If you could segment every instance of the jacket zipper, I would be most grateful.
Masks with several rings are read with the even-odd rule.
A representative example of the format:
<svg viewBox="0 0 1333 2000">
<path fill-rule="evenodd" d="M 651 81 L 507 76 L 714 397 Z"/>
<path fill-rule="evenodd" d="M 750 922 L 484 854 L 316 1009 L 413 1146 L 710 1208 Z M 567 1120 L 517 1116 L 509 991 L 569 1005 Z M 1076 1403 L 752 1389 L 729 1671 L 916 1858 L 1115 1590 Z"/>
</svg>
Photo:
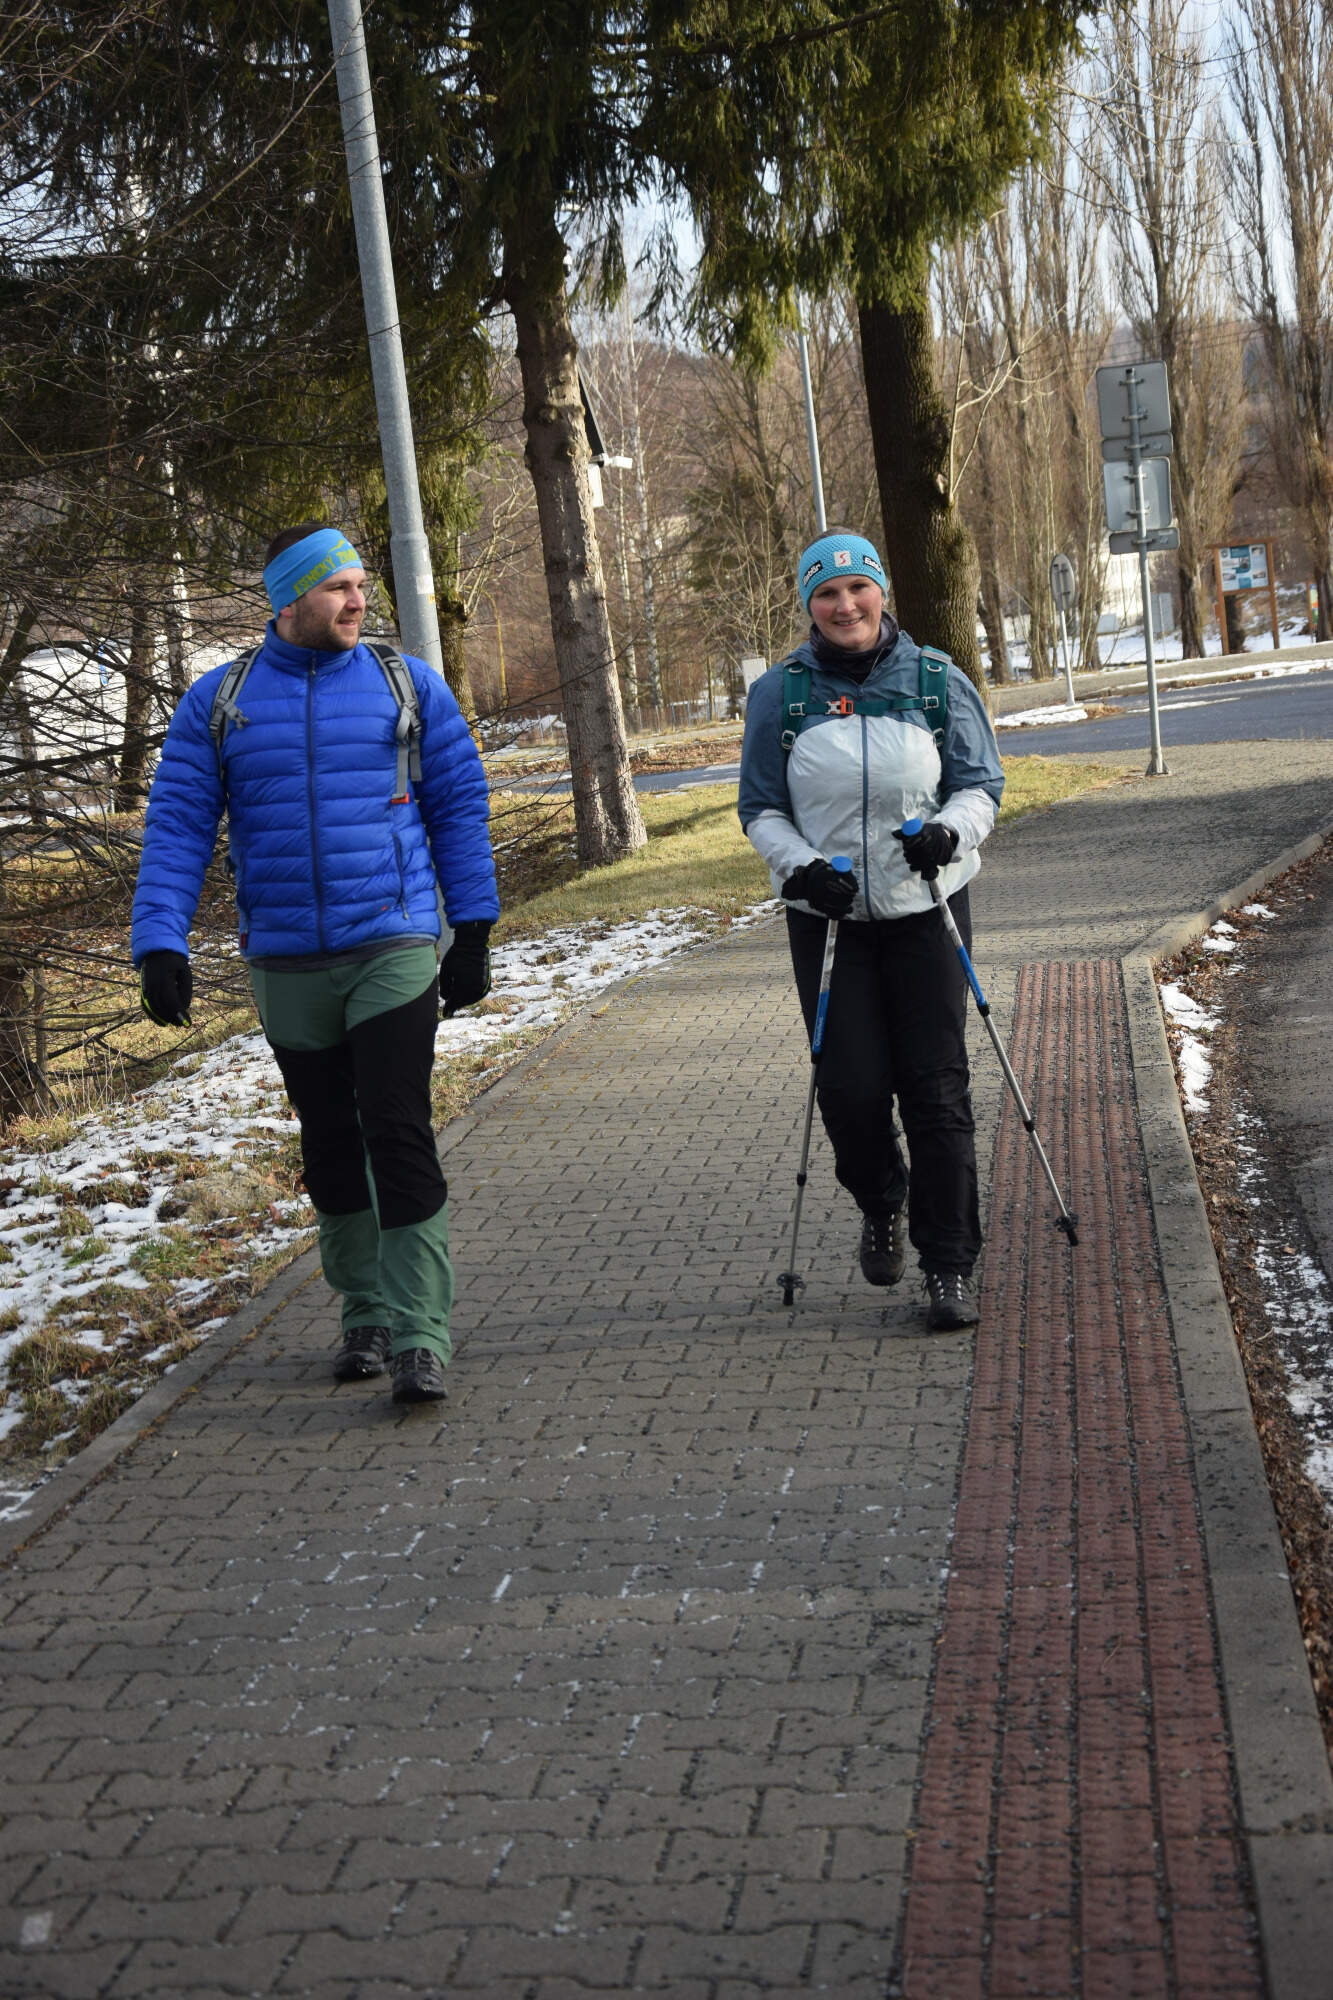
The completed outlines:
<svg viewBox="0 0 1333 2000">
<path fill-rule="evenodd" d="M 862 761 L 862 880 L 867 919 L 873 919 L 874 913 L 871 903 L 868 840 L 869 796 L 868 773 L 868 732 L 867 719 L 863 714 L 860 718 Z"/>
<path fill-rule="evenodd" d="M 310 816 L 312 859 L 312 873 L 317 919 L 317 937 L 320 950 L 326 949 L 317 824 L 314 773 L 313 702 L 316 668 L 313 659 L 308 670 L 306 711 L 306 759 L 308 806 Z"/>
</svg>

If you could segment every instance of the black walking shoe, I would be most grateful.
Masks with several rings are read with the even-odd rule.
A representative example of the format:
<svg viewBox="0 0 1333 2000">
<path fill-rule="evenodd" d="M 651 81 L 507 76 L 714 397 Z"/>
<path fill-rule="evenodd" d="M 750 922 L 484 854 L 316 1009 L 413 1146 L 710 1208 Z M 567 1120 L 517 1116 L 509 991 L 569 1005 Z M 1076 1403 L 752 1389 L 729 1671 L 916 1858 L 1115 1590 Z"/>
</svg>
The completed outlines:
<svg viewBox="0 0 1333 2000">
<path fill-rule="evenodd" d="M 334 1378 L 340 1382 L 373 1378 L 383 1373 L 389 1361 L 392 1334 L 387 1327 L 374 1325 L 359 1325 L 347 1329 L 333 1364 Z"/>
<path fill-rule="evenodd" d="M 888 1211 L 864 1213 L 859 1253 L 860 1268 L 863 1277 L 870 1285 L 887 1286 L 897 1283 L 902 1277 L 905 1266 L 905 1251 L 903 1211 L 901 1207 Z"/>
<path fill-rule="evenodd" d="M 957 1330 L 977 1324 L 979 1319 L 976 1283 L 970 1275 L 955 1271 L 940 1271 L 926 1268 L 924 1274 L 929 1303 L 927 1308 L 926 1323 L 929 1330 Z"/>
<path fill-rule="evenodd" d="M 418 1346 L 394 1354 L 391 1361 L 392 1383 L 392 1400 L 396 1403 L 411 1404 L 442 1400 L 447 1395 L 444 1366 L 433 1350 Z"/>
</svg>

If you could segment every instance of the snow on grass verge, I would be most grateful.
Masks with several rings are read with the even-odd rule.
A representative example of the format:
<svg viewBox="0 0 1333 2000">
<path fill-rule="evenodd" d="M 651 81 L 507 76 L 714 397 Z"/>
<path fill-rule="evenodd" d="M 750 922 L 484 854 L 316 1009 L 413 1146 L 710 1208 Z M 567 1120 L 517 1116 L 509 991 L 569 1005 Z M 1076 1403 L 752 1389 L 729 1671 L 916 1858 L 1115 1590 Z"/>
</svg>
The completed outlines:
<svg viewBox="0 0 1333 2000">
<path fill-rule="evenodd" d="M 1284 1206 L 1269 1194 L 1263 1122 L 1237 1085 L 1213 1136 L 1230 1158 L 1268 1331 L 1282 1360 L 1287 1398 L 1305 1444 L 1305 1473 L 1333 1511 L 1333 1287 L 1319 1262 L 1303 1246 L 1299 1220 L 1280 1221 Z M 1171 1028 L 1180 1088 L 1193 1136 L 1212 1116 L 1207 1087 L 1213 1069 L 1207 1043 L 1224 1025 L 1223 1015 L 1206 1007 L 1178 981 L 1158 981 L 1162 1007 Z M 1229 976 L 1241 970 L 1246 940 L 1236 925 L 1220 918 L 1197 944 L 1210 974 Z M 1243 905 L 1242 914 L 1263 924 L 1280 914 L 1264 902 Z M 1218 956 L 1232 959 L 1224 968 L 1216 964 Z"/>
</svg>

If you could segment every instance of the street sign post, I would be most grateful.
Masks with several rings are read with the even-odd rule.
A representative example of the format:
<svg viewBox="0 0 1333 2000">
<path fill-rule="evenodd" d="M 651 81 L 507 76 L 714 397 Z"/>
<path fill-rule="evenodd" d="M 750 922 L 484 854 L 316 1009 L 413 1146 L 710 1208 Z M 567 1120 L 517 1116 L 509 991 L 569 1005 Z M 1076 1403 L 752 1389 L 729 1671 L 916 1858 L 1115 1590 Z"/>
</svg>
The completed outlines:
<svg viewBox="0 0 1333 2000">
<path fill-rule="evenodd" d="M 1066 619 L 1075 607 L 1077 584 L 1076 575 L 1071 559 L 1063 553 L 1057 552 L 1051 559 L 1049 571 L 1051 593 L 1059 621 L 1060 643 L 1064 666 L 1068 705 L 1073 707 L 1075 700 L 1066 624 Z"/>
<path fill-rule="evenodd" d="M 1165 362 L 1153 361 L 1097 369 L 1096 381 L 1110 544 L 1113 552 L 1137 551 L 1139 559 L 1150 732 L 1150 758 L 1147 775 L 1168 774 L 1161 748 L 1148 557 L 1152 550 L 1178 546 L 1178 532 L 1172 525 L 1169 455 L 1172 449 L 1169 387 Z"/>
</svg>

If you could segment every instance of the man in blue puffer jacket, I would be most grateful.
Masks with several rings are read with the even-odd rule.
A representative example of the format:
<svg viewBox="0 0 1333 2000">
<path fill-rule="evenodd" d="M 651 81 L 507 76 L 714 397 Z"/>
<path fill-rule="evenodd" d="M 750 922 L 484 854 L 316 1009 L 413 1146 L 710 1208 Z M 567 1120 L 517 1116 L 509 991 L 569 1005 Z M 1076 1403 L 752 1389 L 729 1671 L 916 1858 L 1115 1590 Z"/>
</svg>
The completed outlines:
<svg viewBox="0 0 1333 2000">
<path fill-rule="evenodd" d="M 277 535 L 267 551 L 264 581 L 274 613 L 219 744 L 209 728 L 225 666 L 204 674 L 182 698 L 169 727 L 149 798 L 131 944 L 145 1012 L 159 1024 L 186 1025 L 192 990 L 187 938 L 225 809 L 236 881 L 239 935 L 262 1023 L 301 1126 L 304 1178 L 318 1217 L 324 1276 L 342 1298 L 337 1380 L 374 1377 L 390 1366 L 395 1403 L 433 1402 L 444 1396 L 453 1288 L 446 1196 L 429 1107 L 439 988 L 447 1016 L 482 999 L 490 984 L 488 933 L 499 909 L 489 836 L 487 783 L 474 742 L 446 683 L 420 660 L 407 658 L 419 714 L 420 779 L 400 787 L 400 706 L 380 661 L 358 641 L 366 605 L 361 559 L 339 532 L 310 522 Z M 441 903 L 453 939 L 440 962 Z"/>
</svg>

